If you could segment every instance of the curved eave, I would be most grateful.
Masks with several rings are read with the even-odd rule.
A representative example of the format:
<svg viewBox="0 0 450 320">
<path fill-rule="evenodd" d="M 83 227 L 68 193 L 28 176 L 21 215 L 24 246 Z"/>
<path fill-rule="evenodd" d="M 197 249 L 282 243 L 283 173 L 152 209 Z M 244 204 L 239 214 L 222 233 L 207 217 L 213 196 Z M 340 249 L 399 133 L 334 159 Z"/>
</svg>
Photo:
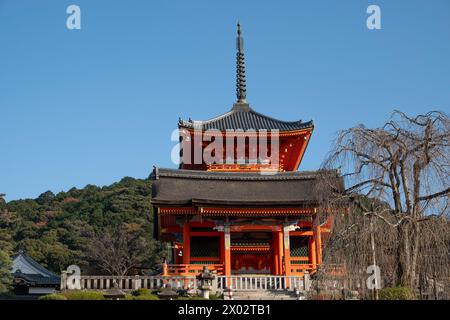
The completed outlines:
<svg viewBox="0 0 450 320">
<path fill-rule="evenodd" d="M 279 132 L 284 134 L 289 133 L 294 133 L 300 131 L 307 130 L 312 131 L 314 128 L 314 124 L 312 120 L 307 122 L 302 122 L 301 120 L 293 122 L 287 122 L 274 119 L 269 122 L 265 121 L 261 121 L 243 124 L 233 120 L 229 121 L 223 121 L 222 123 L 216 124 L 214 120 L 200 121 L 188 121 L 180 120 L 177 127 L 189 130 L 195 130 L 195 129 L 204 131 L 209 130 L 217 130 L 221 131 L 230 130 L 279 130 Z"/>
<path fill-rule="evenodd" d="M 19 251 L 19 253 L 15 254 L 13 257 L 13 264 L 16 259 L 18 259 L 23 258 L 24 262 L 28 263 L 30 265 L 39 272 L 44 277 L 51 279 L 59 279 L 59 276 L 44 267 L 37 262 L 27 254 L 23 251 Z"/>
<path fill-rule="evenodd" d="M 180 118 L 179 123 L 179 128 L 206 130 L 218 130 L 222 131 L 229 130 L 278 130 L 281 132 L 296 131 L 304 129 L 312 129 L 314 126 L 313 121 L 303 122 L 301 120 L 295 121 L 284 121 L 270 117 L 255 111 L 246 103 L 236 103 L 230 111 L 228 112 L 208 120 L 200 121 L 194 121 L 190 119 L 186 121 Z"/>
<path fill-rule="evenodd" d="M 240 200 L 226 199 L 228 200 L 220 199 L 199 199 L 179 200 L 165 200 L 153 199 L 152 203 L 157 206 L 161 206 L 178 207 L 183 208 L 186 206 L 190 207 L 193 206 L 218 205 L 225 207 L 223 208 L 241 206 L 246 207 L 255 207 L 257 208 L 270 206 L 274 208 L 278 208 L 281 207 L 285 208 L 290 206 L 293 208 L 298 208 L 298 206 L 317 206 L 319 201 L 306 199 L 302 200 L 295 199 L 293 200 L 288 200 L 289 204 L 287 205 L 285 200 L 279 200 L 281 201 L 273 200 Z"/>
</svg>

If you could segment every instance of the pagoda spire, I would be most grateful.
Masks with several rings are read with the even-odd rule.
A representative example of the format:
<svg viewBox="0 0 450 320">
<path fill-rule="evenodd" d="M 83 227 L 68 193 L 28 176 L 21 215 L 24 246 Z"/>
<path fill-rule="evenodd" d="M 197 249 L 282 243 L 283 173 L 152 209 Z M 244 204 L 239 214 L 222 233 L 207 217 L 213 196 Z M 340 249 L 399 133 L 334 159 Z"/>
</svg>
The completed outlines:
<svg viewBox="0 0 450 320">
<path fill-rule="evenodd" d="M 245 70 L 244 47 L 244 43 L 243 38 L 241 35 L 241 31 L 240 24 L 238 21 L 237 28 L 237 42 L 236 40 L 237 45 L 236 66 L 236 85 L 237 103 L 246 103 L 246 87 Z"/>
</svg>

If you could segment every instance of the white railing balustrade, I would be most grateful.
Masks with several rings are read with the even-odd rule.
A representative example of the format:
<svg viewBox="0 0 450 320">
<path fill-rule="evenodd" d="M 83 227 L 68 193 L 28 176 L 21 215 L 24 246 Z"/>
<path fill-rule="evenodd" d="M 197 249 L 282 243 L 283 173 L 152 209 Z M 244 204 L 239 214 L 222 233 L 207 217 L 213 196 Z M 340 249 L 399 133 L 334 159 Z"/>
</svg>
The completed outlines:
<svg viewBox="0 0 450 320">
<path fill-rule="evenodd" d="M 106 290 L 114 288 L 122 290 L 134 290 L 142 288 L 152 289 L 156 289 L 169 286 L 174 289 L 180 289 L 184 288 L 197 289 L 198 285 L 198 280 L 193 276 L 174 276 L 170 277 L 154 276 L 81 276 L 77 279 L 71 279 L 72 283 L 68 284 L 68 277 L 64 274 L 61 275 L 61 290 L 81 289 L 82 290 Z"/>
<path fill-rule="evenodd" d="M 218 290 L 222 291 L 226 288 L 231 288 L 236 291 L 272 290 L 281 290 L 296 291 L 294 290 L 307 291 L 310 287 L 310 281 L 309 276 L 307 273 L 303 276 L 254 276 L 250 275 L 246 276 L 245 275 L 227 276 L 218 276 Z"/>
<path fill-rule="evenodd" d="M 199 280 L 194 276 L 95 276 L 88 276 L 82 275 L 77 278 L 69 277 L 64 272 L 61 277 L 61 290 L 71 290 L 75 289 L 88 290 L 106 290 L 114 288 L 122 290 L 134 290 L 142 288 L 152 289 L 156 289 L 169 286 L 174 290 L 181 289 L 190 289 L 197 290 L 200 286 Z M 284 290 L 293 291 L 297 290 L 302 291 L 308 291 L 310 286 L 310 281 L 309 274 L 307 273 L 303 276 L 283 276 L 261 275 L 247 275 L 217 276 L 213 281 L 213 291 L 221 293 L 228 288 L 232 288 L 233 291 L 249 291 L 258 290 L 279 291 Z"/>
</svg>

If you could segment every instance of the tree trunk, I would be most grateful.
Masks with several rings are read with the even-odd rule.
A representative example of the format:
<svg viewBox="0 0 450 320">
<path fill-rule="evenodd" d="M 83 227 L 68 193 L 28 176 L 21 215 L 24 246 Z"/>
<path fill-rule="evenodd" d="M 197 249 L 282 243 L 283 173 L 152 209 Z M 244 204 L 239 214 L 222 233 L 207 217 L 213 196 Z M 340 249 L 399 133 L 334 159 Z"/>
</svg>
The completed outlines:
<svg viewBox="0 0 450 320">
<path fill-rule="evenodd" d="M 416 275 L 417 263 L 420 243 L 420 227 L 418 223 L 414 221 L 413 228 L 413 243 L 412 254 L 410 268 L 410 288 L 413 289 L 415 288 L 416 280 Z"/>
<path fill-rule="evenodd" d="M 411 250 L 410 237 L 409 233 L 410 227 L 407 222 L 403 222 L 402 224 L 398 226 L 398 236 L 397 259 L 397 286 L 409 286 L 411 276 L 410 272 L 411 268 Z"/>
<path fill-rule="evenodd" d="M 434 272 L 433 277 L 433 286 L 434 296 L 435 300 L 438 300 L 438 288 L 437 277 L 436 272 Z"/>
<path fill-rule="evenodd" d="M 371 215 L 370 218 L 370 232 L 371 246 L 372 258 L 372 262 L 373 266 L 377 266 L 376 254 L 375 241 L 374 230 L 373 219 L 373 215 Z M 374 301 L 379 299 L 378 292 L 378 288 L 379 284 L 377 278 L 378 277 L 375 277 L 376 281 L 375 285 L 372 291 Z"/>
</svg>

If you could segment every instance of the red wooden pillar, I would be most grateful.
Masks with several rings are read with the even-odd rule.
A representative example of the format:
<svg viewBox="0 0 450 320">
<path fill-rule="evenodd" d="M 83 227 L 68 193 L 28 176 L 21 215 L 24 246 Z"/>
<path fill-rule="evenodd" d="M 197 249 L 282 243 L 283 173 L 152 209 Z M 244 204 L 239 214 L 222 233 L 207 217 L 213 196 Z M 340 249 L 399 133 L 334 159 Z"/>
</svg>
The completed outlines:
<svg viewBox="0 0 450 320">
<path fill-rule="evenodd" d="M 168 276 L 168 266 L 166 261 L 164 261 L 163 264 L 163 276 Z"/>
<path fill-rule="evenodd" d="M 284 226 L 283 229 L 283 237 L 284 255 L 285 275 L 288 276 L 291 274 L 290 255 L 290 244 L 289 231 L 290 227 L 288 226 Z"/>
<path fill-rule="evenodd" d="M 220 262 L 224 267 L 225 265 L 225 240 L 224 233 L 221 233 L 219 237 L 220 237 Z M 223 274 L 225 271 L 226 270 L 223 270 Z"/>
<path fill-rule="evenodd" d="M 227 276 L 226 284 L 228 287 L 231 283 L 231 278 L 227 278 L 231 276 L 231 243 L 230 226 L 226 225 L 224 227 L 224 272 L 225 276 Z"/>
<path fill-rule="evenodd" d="M 322 241 L 320 225 L 318 222 L 316 228 L 315 226 L 316 232 L 315 230 L 316 236 L 316 242 L 317 250 L 316 248 L 317 256 L 317 263 L 319 266 L 322 262 Z"/>
<path fill-rule="evenodd" d="M 317 266 L 316 247 L 316 243 L 315 238 L 316 236 L 314 231 L 313 234 L 310 238 L 309 240 L 310 262 L 311 263 L 314 270 L 315 270 Z"/>
<path fill-rule="evenodd" d="M 273 264 L 272 273 L 274 275 L 278 275 L 279 273 L 279 268 L 278 270 L 279 264 L 278 262 L 279 258 L 279 250 L 277 240 L 278 242 L 278 237 L 277 232 L 272 232 L 272 250 L 273 254 L 272 259 L 272 266 Z"/>
<path fill-rule="evenodd" d="M 279 256 L 278 259 L 278 267 L 279 275 L 283 275 L 284 274 L 283 265 L 283 258 L 284 254 L 283 243 L 283 237 L 282 226 L 281 226 L 279 231 L 277 231 L 277 244 Z"/>
<path fill-rule="evenodd" d="M 183 264 L 190 264 L 190 226 L 189 221 L 186 221 L 183 226 Z"/>
</svg>

